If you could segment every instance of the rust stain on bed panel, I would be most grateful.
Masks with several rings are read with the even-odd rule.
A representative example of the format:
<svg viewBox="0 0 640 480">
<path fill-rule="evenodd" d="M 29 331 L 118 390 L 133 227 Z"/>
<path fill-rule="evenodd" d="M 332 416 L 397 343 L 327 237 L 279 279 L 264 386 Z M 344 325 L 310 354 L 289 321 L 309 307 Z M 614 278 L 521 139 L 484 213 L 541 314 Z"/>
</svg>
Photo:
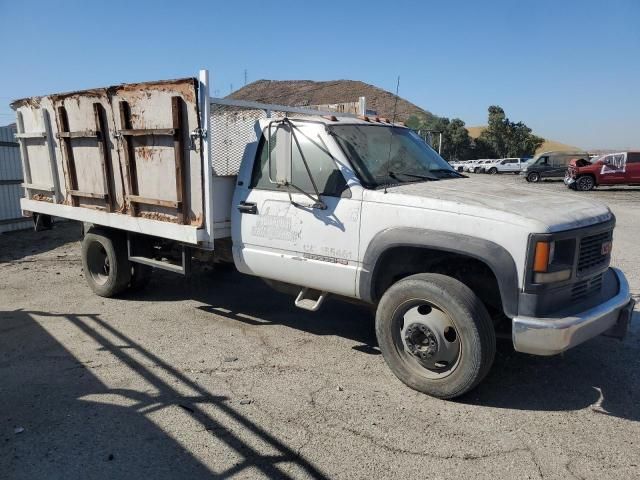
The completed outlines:
<svg viewBox="0 0 640 480">
<path fill-rule="evenodd" d="M 196 92 L 197 80 L 192 77 L 178 79 L 124 84 L 98 88 L 89 89 L 23 98 L 14 100 L 10 105 L 14 110 L 22 106 L 39 106 L 42 99 L 48 96 L 53 101 L 61 101 L 67 98 L 76 96 L 95 97 L 101 97 L 108 96 L 122 92 L 129 92 L 151 90 L 180 93 L 187 102 L 196 102 Z"/>
<path fill-rule="evenodd" d="M 152 160 L 153 156 L 154 156 L 155 150 L 153 147 L 147 146 L 135 146 L 134 150 L 136 159 L 140 158 L 143 160 Z"/>
<path fill-rule="evenodd" d="M 199 214 L 195 216 L 196 217 L 191 216 L 190 223 L 192 226 L 196 226 L 199 227 L 203 226 L 203 218 L 202 214 Z"/>
<path fill-rule="evenodd" d="M 110 87 L 108 89 L 110 95 L 125 95 L 133 93 L 138 93 L 150 98 L 152 91 L 166 92 L 174 94 L 180 94 L 184 100 L 191 103 L 196 101 L 196 81 L 193 77 L 180 79 L 163 81 L 126 84 Z"/>
<path fill-rule="evenodd" d="M 32 200 L 43 201 L 49 203 L 53 203 L 53 198 L 48 196 L 44 194 L 36 193 L 38 194 L 33 194 L 31 197 Z"/>
<path fill-rule="evenodd" d="M 163 221 L 173 223 L 178 223 L 177 217 L 167 214 L 159 212 L 147 211 L 141 211 L 138 216 L 145 218 L 155 220 Z"/>
<path fill-rule="evenodd" d="M 12 102 L 10 106 L 14 111 L 21 107 L 25 106 L 31 108 L 39 108 L 42 101 L 45 97 L 41 96 L 37 96 L 39 97 L 34 97 L 19 99 Z"/>
</svg>

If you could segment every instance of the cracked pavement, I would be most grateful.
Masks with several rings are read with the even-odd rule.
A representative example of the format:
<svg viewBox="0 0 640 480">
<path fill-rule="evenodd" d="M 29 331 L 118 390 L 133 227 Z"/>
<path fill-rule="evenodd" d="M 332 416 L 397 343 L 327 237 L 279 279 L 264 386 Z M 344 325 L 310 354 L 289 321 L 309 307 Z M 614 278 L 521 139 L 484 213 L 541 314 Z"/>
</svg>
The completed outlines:
<svg viewBox="0 0 640 480">
<path fill-rule="evenodd" d="M 377 348 L 369 309 L 331 299 L 317 314 L 294 308 L 292 299 L 269 289 L 262 281 L 227 270 L 198 269 L 189 281 L 165 272 L 156 272 L 148 290 L 118 299 L 103 299 L 92 294 L 82 278 L 78 225 L 60 222 L 53 231 L 37 233 L 29 231 L 0 236 L 0 469 L 3 478 L 330 478 L 479 478 L 614 479 L 640 478 L 640 317 L 637 312 L 625 342 L 600 337 L 557 357 L 543 358 L 514 353 L 507 342 L 501 342 L 493 369 L 480 387 L 458 401 L 438 401 L 408 389 L 389 372 Z M 640 294 L 640 269 L 637 264 L 640 237 L 639 188 L 625 188 L 586 193 L 608 203 L 618 218 L 612 261 L 627 273 L 634 295 Z M 521 179 L 512 176 L 476 177 L 490 188 Z M 528 187 L 556 191 L 570 198 L 575 194 L 556 181 Z"/>
</svg>

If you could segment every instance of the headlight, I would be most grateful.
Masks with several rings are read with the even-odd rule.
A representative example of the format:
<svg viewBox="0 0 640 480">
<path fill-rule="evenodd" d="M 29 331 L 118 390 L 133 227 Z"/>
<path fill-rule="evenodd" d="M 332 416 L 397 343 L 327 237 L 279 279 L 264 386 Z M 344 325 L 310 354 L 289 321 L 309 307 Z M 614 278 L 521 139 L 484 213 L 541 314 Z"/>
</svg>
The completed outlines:
<svg viewBox="0 0 640 480">
<path fill-rule="evenodd" d="M 565 240 L 545 241 L 537 241 L 535 245 L 532 268 L 534 273 L 533 278 L 533 283 L 546 283 L 559 282 L 567 280 L 571 277 L 576 244 L 575 239 L 563 239 Z"/>
</svg>

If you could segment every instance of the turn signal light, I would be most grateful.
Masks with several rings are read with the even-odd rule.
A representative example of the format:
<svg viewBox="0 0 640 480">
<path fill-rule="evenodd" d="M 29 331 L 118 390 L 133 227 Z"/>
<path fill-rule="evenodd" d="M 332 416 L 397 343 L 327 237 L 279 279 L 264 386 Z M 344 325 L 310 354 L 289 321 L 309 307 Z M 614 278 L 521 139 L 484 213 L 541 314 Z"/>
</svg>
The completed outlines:
<svg viewBox="0 0 640 480">
<path fill-rule="evenodd" d="M 548 268 L 550 255 L 550 242 L 537 242 L 535 248 L 534 263 L 533 268 L 534 272 L 546 272 Z"/>
</svg>

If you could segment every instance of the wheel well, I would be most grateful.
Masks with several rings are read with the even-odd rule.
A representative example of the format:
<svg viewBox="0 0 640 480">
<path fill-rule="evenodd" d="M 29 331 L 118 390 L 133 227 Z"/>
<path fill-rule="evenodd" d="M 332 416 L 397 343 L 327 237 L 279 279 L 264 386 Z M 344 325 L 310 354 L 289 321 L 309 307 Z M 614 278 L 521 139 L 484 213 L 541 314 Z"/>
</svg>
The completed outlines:
<svg viewBox="0 0 640 480">
<path fill-rule="evenodd" d="M 579 173 L 577 176 L 576 180 L 582 177 L 588 177 L 586 176 L 592 177 L 593 181 L 594 179 L 594 184 L 597 184 L 597 180 L 595 174 L 594 174 L 590 172 L 586 173 Z"/>
<path fill-rule="evenodd" d="M 492 315 L 503 314 L 502 304 L 498 282 L 493 270 L 483 261 L 464 254 L 421 247 L 413 247 L 403 246 L 389 249 L 383 253 L 375 267 L 372 292 L 374 300 L 377 302 L 388 288 L 401 279 L 417 273 L 440 273 L 456 279 L 469 287 L 481 299 Z"/>
</svg>

